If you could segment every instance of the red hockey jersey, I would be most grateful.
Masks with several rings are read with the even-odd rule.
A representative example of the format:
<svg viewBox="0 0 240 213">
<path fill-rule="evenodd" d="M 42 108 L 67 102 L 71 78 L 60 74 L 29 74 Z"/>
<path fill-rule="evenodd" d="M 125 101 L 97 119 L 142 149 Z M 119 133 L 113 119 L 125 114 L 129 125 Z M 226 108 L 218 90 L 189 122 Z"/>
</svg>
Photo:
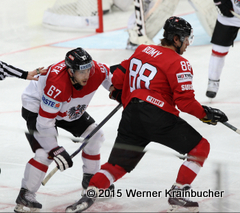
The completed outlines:
<svg viewBox="0 0 240 213">
<path fill-rule="evenodd" d="M 176 106 L 182 111 L 195 116 L 198 118 L 203 118 L 206 114 L 200 103 L 195 98 L 192 82 L 193 76 L 193 71 L 189 62 L 173 50 L 162 46 L 152 45 L 140 45 L 128 60 L 124 60 L 121 64 L 124 69 L 117 69 L 113 75 L 112 81 L 115 88 L 123 90 L 122 95 L 122 102 L 124 107 L 126 107 L 132 98 L 135 97 L 155 105 L 164 110 L 178 116 L 179 112 L 176 108 Z M 126 72 L 124 73 L 125 68 Z"/>
</svg>

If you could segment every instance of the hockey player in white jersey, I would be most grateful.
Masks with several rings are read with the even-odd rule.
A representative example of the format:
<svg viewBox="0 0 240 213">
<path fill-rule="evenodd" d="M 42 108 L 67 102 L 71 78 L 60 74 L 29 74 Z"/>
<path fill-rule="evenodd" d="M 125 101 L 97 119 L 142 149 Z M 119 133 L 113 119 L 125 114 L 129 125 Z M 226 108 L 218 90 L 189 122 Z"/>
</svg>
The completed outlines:
<svg viewBox="0 0 240 213">
<path fill-rule="evenodd" d="M 86 111 L 89 104 L 98 87 L 101 85 L 110 92 L 113 88 L 111 81 L 111 74 L 107 65 L 94 61 L 88 53 L 82 48 L 77 48 L 67 53 L 65 59 L 48 67 L 47 73 L 39 76 L 39 81 L 32 81 L 24 91 L 22 95 L 22 115 L 26 122 L 29 133 L 26 135 L 35 156 L 29 160 L 26 166 L 19 194 L 16 200 L 17 205 L 14 210 L 16 212 L 24 212 L 25 210 L 32 212 L 39 210 L 43 206 L 35 198 L 35 194 L 38 190 L 50 164 L 55 161 L 59 170 L 63 171 L 73 165 L 70 155 L 63 147 L 58 144 L 57 137 L 57 128 L 62 128 L 70 132 L 76 137 L 86 137 L 97 125 L 92 117 Z M 99 130 L 89 141 L 88 145 L 82 150 L 83 170 L 83 179 L 82 184 L 83 188 L 87 188 L 90 178 L 100 169 L 100 148 L 104 140 L 103 130 Z"/>
<path fill-rule="evenodd" d="M 215 98 L 219 89 L 220 77 L 223 69 L 226 56 L 228 53 L 230 48 L 233 44 L 237 36 L 240 25 L 240 0 L 213 0 L 215 4 L 218 8 L 219 12 L 217 20 L 212 37 L 211 41 L 212 45 L 212 53 L 210 57 L 209 67 L 208 74 L 208 85 L 206 93 L 206 96 L 210 98 Z"/>
</svg>

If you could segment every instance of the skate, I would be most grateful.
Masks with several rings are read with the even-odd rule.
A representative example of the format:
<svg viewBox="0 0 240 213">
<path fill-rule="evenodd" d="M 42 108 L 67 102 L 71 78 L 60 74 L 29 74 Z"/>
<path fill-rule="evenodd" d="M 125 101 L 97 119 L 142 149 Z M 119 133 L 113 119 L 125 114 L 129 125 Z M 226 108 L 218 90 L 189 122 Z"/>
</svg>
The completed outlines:
<svg viewBox="0 0 240 213">
<path fill-rule="evenodd" d="M 220 80 L 213 80 L 209 79 L 208 84 L 207 93 L 206 91 L 206 96 L 210 98 L 215 98 L 219 88 L 219 84 Z"/>
<path fill-rule="evenodd" d="M 86 192 L 79 201 L 71 205 L 66 208 L 65 212 L 72 212 L 79 213 L 86 210 L 87 209 L 91 206 L 92 206 L 98 196 L 99 191 L 98 190 L 96 187 L 88 187 L 88 188 Z"/>
<path fill-rule="evenodd" d="M 195 202 L 191 201 L 184 196 L 179 196 L 179 194 L 184 194 L 184 191 L 188 190 L 191 188 L 190 185 L 186 184 L 182 186 L 177 186 L 177 183 L 175 186 L 174 184 L 170 190 L 169 194 L 171 194 L 171 195 L 168 200 L 170 207 L 167 212 L 176 212 L 182 207 L 187 209 L 189 213 L 190 212 L 199 212 L 199 206 L 197 202 Z"/>
<path fill-rule="evenodd" d="M 83 189 L 81 193 L 81 196 L 84 196 L 86 193 L 86 191 L 88 187 L 90 181 L 93 176 L 93 174 L 84 173 L 83 175 L 82 186 Z M 115 188 L 114 184 L 112 184 L 107 190 L 113 191 Z"/>
<path fill-rule="evenodd" d="M 82 182 L 82 186 L 83 190 L 82 190 L 81 194 L 83 197 L 86 193 L 86 191 L 90 181 L 94 174 L 91 174 L 85 173 L 84 172 Z"/>
<path fill-rule="evenodd" d="M 22 187 L 16 200 L 16 202 L 17 204 L 14 210 L 14 212 L 20 213 L 23 212 L 40 212 L 38 211 L 42 208 L 42 204 L 40 204 L 35 198 L 35 193 L 33 193 Z"/>
</svg>

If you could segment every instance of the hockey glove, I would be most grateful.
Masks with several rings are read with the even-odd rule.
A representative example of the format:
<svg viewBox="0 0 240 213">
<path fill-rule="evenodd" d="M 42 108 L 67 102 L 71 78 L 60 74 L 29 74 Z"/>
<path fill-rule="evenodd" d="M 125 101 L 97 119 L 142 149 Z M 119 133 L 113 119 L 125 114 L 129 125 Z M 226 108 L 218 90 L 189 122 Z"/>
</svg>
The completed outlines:
<svg viewBox="0 0 240 213">
<path fill-rule="evenodd" d="M 228 121 L 228 119 L 226 115 L 220 110 L 215 108 L 213 108 L 206 106 L 202 105 L 202 106 L 204 109 L 206 113 L 206 117 L 205 117 L 201 119 L 200 120 L 205 123 L 213 125 L 216 125 L 218 121 L 219 122 L 224 122 Z"/>
<path fill-rule="evenodd" d="M 53 149 L 49 152 L 49 157 L 47 158 L 52 159 L 56 162 L 57 165 L 57 168 L 61 171 L 63 171 L 67 169 L 68 168 L 72 167 L 73 163 L 71 158 L 64 148 L 59 146 Z"/>
<path fill-rule="evenodd" d="M 116 100 L 120 103 L 122 103 L 121 98 L 122 94 L 122 90 L 117 89 L 115 88 L 111 93 L 110 91 L 109 98 L 115 100 Z"/>
<path fill-rule="evenodd" d="M 214 2 L 218 9 L 220 14 L 227 17 L 233 17 L 233 14 L 229 11 L 232 10 L 233 10 L 233 6 L 231 0 L 214 0 Z"/>
</svg>

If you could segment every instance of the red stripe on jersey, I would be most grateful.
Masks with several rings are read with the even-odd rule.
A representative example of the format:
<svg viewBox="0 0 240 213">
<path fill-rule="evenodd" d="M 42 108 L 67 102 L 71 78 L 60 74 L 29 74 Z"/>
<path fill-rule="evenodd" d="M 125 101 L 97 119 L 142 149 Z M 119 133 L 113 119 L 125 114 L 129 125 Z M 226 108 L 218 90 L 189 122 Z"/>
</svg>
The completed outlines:
<svg viewBox="0 0 240 213">
<path fill-rule="evenodd" d="M 45 111 L 41 108 L 41 107 L 40 105 L 39 114 L 39 115 L 43 117 L 52 119 L 56 117 L 58 115 L 58 111 L 57 113 L 49 113 Z"/>
<path fill-rule="evenodd" d="M 32 158 L 33 159 L 30 159 L 28 163 L 31 164 L 31 165 L 45 173 L 47 172 L 48 168 L 49 167 L 37 161 Z"/>
<path fill-rule="evenodd" d="M 59 112 L 58 115 L 58 116 L 63 117 L 67 116 L 67 112 L 61 113 L 63 112 Z"/>
<path fill-rule="evenodd" d="M 82 158 L 83 157 L 89 160 L 100 160 L 100 154 L 96 155 L 90 155 L 86 154 L 83 150 L 82 154 Z"/>
<path fill-rule="evenodd" d="M 226 56 L 228 53 L 229 52 L 222 53 L 212 50 L 212 53 L 217 56 L 220 57 Z"/>
</svg>

